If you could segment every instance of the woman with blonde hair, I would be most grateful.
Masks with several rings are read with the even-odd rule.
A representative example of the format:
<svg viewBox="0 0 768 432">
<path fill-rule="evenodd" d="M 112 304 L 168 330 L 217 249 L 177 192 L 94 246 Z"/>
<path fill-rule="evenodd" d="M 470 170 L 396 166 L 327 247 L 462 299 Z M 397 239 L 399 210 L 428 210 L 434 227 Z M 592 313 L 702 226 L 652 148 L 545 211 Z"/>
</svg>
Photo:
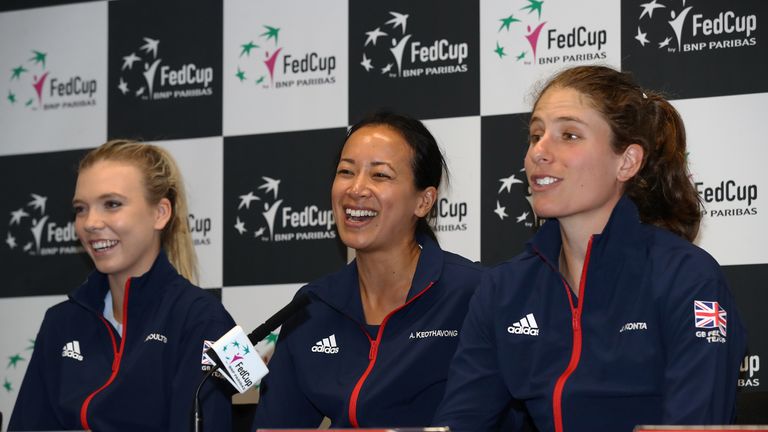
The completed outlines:
<svg viewBox="0 0 768 432">
<path fill-rule="evenodd" d="M 9 430 L 63 430 L 70 429 L 166 431 L 190 430 L 191 424 L 191 407 L 195 389 L 202 377 L 201 354 L 205 340 L 215 340 L 233 326 L 234 322 L 218 300 L 193 284 L 197 278 L 197 264 L 188 224 L 187 201 L 179 169 L 168 152 L 154 145 L 115 139 L 87 153 L 80 163 L 73 203 L 76 233 L 96 268 L 81 286 L 70 293 L 69 299 L 47 310 L 9 425 Z M 204 415 L 209 430 L 231 428 L 230 394 L 225 382 L 208 381 L 202 392 Z"/>
</svg>

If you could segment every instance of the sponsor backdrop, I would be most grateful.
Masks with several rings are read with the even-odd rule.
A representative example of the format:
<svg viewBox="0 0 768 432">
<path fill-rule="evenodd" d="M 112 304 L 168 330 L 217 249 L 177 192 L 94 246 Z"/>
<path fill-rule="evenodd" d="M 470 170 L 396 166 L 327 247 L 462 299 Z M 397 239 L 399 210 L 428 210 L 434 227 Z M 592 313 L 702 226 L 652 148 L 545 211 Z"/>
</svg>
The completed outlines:
<svg viewBox="0 0 768 432">
<path fill-rule="evenodd" d="M 169 149 L 177 158 L 186 177 L 191 202 L 189 219 L 201 265 L 201 285 L 217 293 L 238 322 L 252 329 L 285 303 L 302 284 L 342 266 L 349 254 L 338 239 L 330 209 L 330 183 L 345 128 L 376 107 L 388 107 L 422 118 L 444 148 L 451 175 L 435 208 L 438 235 L 445 248 L 492 266 L 518 253 L 540 222 L 531 210 L 523 165 L 531 94 L 541 80 L 567 65 L 602 63 L 633 72 L 642 85 L 667 92 L 687 123 L 692 177 L 705 204 L 703 229 L 698 242 L 722 264 L 750 330 L 749 352 L 741 367 L 738 421 L 768 423 L 760 359 L 768 357 L 768 326 L 762 316 L 767 303 L 768 253 L 765 248 L 768 205 L 761 192 L 768 186 L 766 136 L 760 128 L 768 103 L 768 45 L 768 3 L 760 0 L 623 0 L 619 2 L 550 0 L 395 1 L 289 0 L 278 2 L 243 0 L 151 3 L 125 0 L 77 3 L 37 0 L 32 3 L 9 1 L 0 6 L 0 181 L 4 191 L 0 206 L 0 257 L 4 277 L 0 289 L 0 412 L 10 414 L 44 311 L 81 282 L 91 266 L 74 234 L 71 204 L 77 162 L 84 152 L 110 138 L 127 137 L 152 141 Z M 260 345 L 270 350 L 275 337 Z"/>
</svg>

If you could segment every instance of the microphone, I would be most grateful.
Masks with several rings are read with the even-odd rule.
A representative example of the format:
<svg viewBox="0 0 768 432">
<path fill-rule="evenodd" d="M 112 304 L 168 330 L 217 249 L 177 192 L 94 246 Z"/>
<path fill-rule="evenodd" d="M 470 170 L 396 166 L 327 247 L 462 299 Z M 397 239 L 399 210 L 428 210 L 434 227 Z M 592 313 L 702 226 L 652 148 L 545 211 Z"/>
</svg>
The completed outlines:
<svg viewBox="0 0 768 432">
<path fill-rule="evenodd" d="M 296 313 L 310 302 L 309 294 L 305 293 L 302 293 L 258 327 L 252 332 L 248 336 L 251 343 L 256 344 L 260 341 L 268 336 L 272 331 L 285 322 L 289 318 Z"/>
<path fill-rule="evenodd" d="M 294 298 L 291 302 L 281 309 L 247 336 L 240 326 L 236 326 L 219 339 L 204 353 L 204 357 L 214 364 L 201 382 L 197 389 L 193 405 L 192 420 L 192 430 L 196 432 L 203 432 L 203 420 L 199 394 L 204 383 L 216 370 L 220 370 L 225 378 L 241 393 L 245 392 L 268 373 L 267 368 L 254 346 L 310 302 L 309 294 L 303 293 Z"/>
<path fill-rule="evenodd" d="M 302 293 L 258 327 L 246 337 L 244 331 L 240 326 L 236 326 L 214 343 L 205 355 L 214 365 L 214 369 L 218 368 L 222 371 L 222 375 L 241 393 L 245 392 L 269 372 L 254 346 L 310 302 L 310 298 L 306 293 Z"/>
</svg>

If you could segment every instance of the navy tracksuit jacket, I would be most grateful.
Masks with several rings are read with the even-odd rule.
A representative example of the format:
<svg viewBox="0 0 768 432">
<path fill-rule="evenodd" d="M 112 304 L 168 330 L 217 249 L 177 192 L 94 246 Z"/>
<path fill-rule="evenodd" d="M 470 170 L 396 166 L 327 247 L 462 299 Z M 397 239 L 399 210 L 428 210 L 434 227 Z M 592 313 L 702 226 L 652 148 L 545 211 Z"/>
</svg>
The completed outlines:
<svg viewBox="0 0 768 432">
<path fill-rule="evenodd" d="M 304 312 L 284 325 L 274 355 L 269 364 L 270 372 L 262 382 L 261 395 L 255 421 L 256 427 L 317 427 L 325 415 L 331 419 L 333 427 L 412 426 L 428 426 L 443 395 L 450 361 L 456 349 L 460 328 L 466 314 L 470 297 L 479 283 L 481 267 L 457 255 L 442 251 L 436 243 L 421 235 L 418 239 L 422 249 L 406 304 L 388 315 L 373 336 L 367 331 L 361 302 L 356 263 L 352 262 L 340 271 L 325 277 L 302 288 L 300 292 L 309 292 L 313 300 Z"/>
<path fill-rule="evenodd" d="M 738 368 L 745 351 L 745 331 L 718 263 L 704 251 L 670 232 L 641 223 L 636 206 L 625 196 L 619 202 L 602 234 L 591 237 L 577 298 L 557 270 L 561 244 L 559 222 L 548 220 L 521 255 L 490 270 L 473 298 L 450 375 L 445 397 L 434 424 L 450 426 L 453 431 L 495 430 L 499 410 L 513 399 L 524 403 L 539 431 L 631 431 L 636 424 L 724 424 L 733 420 Z"/>
<path fill-rule="evenodd" d="M 33 354 L 19 393 L 9 425 L 9 430 L 45 430 L 92 429 L 98 431 L 190 431 L 193 394 L 205 373 L 201 369 L 203 340 L 215 340 L 235 325 L 219 300 L 179 276 L 162 251 L 150 270 L 144 276 L 129 279 L 126 287 L 123 314 L 123 335 L 119 334 L 103 317 L 104 301 L 108 287 L 107 276 L 95 270 L 65 301 L 48 309 L 36 340 Z M 210 378 L 201 393 L 206 431 L 231 430 L 231 388 L 223 379 Z"/>
</svg>

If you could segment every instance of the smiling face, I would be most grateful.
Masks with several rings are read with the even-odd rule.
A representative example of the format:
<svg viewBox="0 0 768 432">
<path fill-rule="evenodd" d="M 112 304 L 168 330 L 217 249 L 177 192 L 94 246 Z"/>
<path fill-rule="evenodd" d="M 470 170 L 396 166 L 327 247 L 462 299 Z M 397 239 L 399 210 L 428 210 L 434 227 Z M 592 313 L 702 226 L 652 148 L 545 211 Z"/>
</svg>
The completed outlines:
<svg viewBox="0 0 768 432">
<path fill-rule="evenodd" d="M 344 244 L 360 252 L 379 250 L 398 245 L 403 245 L 414 241 L 416 221 L 428 213 L 436 195 L 436 189 L 432 186 L 422 191 L 416 190 L 411 162 L 413 151 L 401 135 L 389 126 L 372 125 L 360 128 L 349 137 L 342 151 L 332 189 L 332 205 L 340 236 Z"/>
<path fill-rule="evenodd" d="M 557 218 L 562 222 L 571 221 L 582 221 L 589 226 L 607 222 L 613 207 L 622 195 L 626 176 L 626 154 L 616 154 L 611 146 L 612 132 L 609 125 L 600 113 L 590 106 L 587 97 L 571 88 L 551 87 L 541 96 L 535 107 L 530 124 L 530 144 L 525 159 L 525 166 L 532 193 L 534 210 L 538 216 L 546 218 Z"/>
<path fill-rule="evenodd" d="M 154 206 L 146 201 L 141 172 L 133 164 L 115 161 L 101 160 L 82 170 L 78 176 L 73 204 L 75 215 L 75 227 L 78 237 L 99 271 L 108 275 L 111 283 L 117 283 L 120 287 L 128 277 L 140 276 L 148 271 L 160 251 L 161 233 L 170 218 L 170 204 L 166 198 Z"/>
</svg>

